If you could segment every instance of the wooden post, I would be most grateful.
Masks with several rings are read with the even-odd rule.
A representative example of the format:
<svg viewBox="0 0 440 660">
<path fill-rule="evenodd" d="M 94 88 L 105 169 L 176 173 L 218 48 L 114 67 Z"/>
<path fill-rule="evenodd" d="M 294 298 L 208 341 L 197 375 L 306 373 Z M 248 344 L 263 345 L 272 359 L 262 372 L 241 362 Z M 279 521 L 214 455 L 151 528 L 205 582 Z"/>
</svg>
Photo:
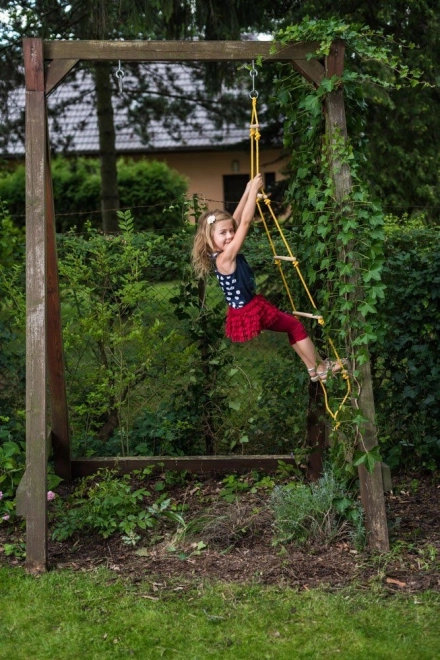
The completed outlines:
<svg viewBox="0 0 440 660">
<path fill-rule="evenodd" d="M 50 398 L 52 443 L 55 473 L 67 482 L 71 481 L 71 468 L 70 441 L 66 392 L 65 373 L 61 317 L 61 309 L 59 289 L 55 218 L 52 179 L 50 163 L 50 151 L 48 134 L 46 136 L 45 178 L 46 240 L 47 326 L 47 352 Z M 47 113 L 46 115 L 46 130 L 47 128 Z"/>
<path fill-rule="evenodd" d="M 322 476 L 323 470 L 323 457 L 328 438 L 327 435 L 327 425 L 325 421 L 326 413 L 324 398 L 322 388 L 320 383 L 315 383 L 309 382 L 309 399 L 307 415 L 307 442 L 308 446 L 312 451 L 309 458 L 307 469 L 308 476 L 312 479 L 317 479 Z"/>
<path fill-rule="evenodd" d="M 365 513 L 369 547 L 380 552 L 389 552 L 389 544 L 382 472 L 382 463 L 376 462 L 372 473 L 368 472 L 362 464 L 358 469 L 361 499 Z M 367 420 L 361 429 L 362 437 L 362 445 L 358 448 L 363 451 L 369 451 L 377 445 L 377 430 L 375 420 L 375 412 L 370 363 L 369 361 L 359 367 L 360 375 L 359 380 L 361 385 L 358 400 L 359 409 Z"/>
<path fill-rule="evenodd" d="M 46 250 L 45 221 L 45 170 L 46 132 L 44 78 L 43 43 L 41 39 L 24 39 L 24 48 L 26 99 L 26 337 L 26 472 L 24 484 L 25 493 L 22 497 L 22 508 L 26 516 L 26 567 L 30 573 L 39 573 L 46 570 L 47 547 L 46 512 L 47 463 L 46 366 L 46 289 L 45 272 Z"/>
<path fill-rule="evenodd" d="M 381 464 L 377 463 L 372 474 L 361 465 L 358 470 L 360 485 L 361 498 L 365 513 L 369 548 L 384 552 L 389 551 L 389 544 L 382 475 Z M 377 431 L 375 423 L 375 413 L 370 364 L 369 361 L 360 367 L 360 394 L 357 401 L 359 408 L 367 421 L 361 429 L 362 439 L 362 445 L 358 447 L 363 451 L 368 451 L 377 445 Z M 331 151 L 335 135 L 347 139 L 347 132 L 343 92 L 342 88 L 328 93 L 326 101 L 326 130 L 329 140 L 329 147 Z M 341 163 L 336 156 L 331 163 L 337 201 L 342 202 L 350 193 L 352 186 L 350 171 L 347 163 Z M 343 42 L 333 42 L 330 53 L 326 60 L 326 76 L 330 77 L 334 75 L 342 76 L 343 71 L 345 46 Z"/>
</svg>

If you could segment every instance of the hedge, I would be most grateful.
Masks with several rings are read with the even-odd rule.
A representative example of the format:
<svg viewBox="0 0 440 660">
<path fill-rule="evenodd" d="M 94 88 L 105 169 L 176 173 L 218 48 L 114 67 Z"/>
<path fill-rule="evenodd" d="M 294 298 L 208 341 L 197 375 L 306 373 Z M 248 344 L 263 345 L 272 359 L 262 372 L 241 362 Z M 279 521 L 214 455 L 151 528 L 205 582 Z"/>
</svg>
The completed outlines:
<svg viewBox="0 0 440 660">
<path fill-rule="evenodd" d="M 160 161 L 119 159 L 117 164 L 120 201 L 121 208 L 131 208 L 137 230 L 155 230 L 166 233 L 181 227 L 184 215 L 183 199 L 187 189 L 187 179 Z M 101 223 L 100 198 L 100 168 L 98 160 L 84 157 L 67 159 L 63 157 L 58 157 L 52 160 L 52 172 L 57 228 L 57 232 L 64 232 L 74 227 L 81 233 L 85 224 L 89 219 L 94 227 L 99 228 Z M 12 171 L 4 171 L 0 173 L 0 199 L 7 203 L 8 211 L 17 226 L 23 226 L 25 221 L 25 166 L 21 163 Z"/>
</svg>

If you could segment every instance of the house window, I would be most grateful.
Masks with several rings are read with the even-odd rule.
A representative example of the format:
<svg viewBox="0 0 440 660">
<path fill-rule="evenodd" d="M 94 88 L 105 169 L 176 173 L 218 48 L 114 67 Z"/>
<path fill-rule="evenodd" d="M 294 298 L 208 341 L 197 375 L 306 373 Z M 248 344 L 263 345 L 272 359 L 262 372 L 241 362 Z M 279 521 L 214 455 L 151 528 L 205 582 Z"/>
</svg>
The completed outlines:
<svg viewBox="0 0 440 660">
<path fill-rule="evenodd" d="M 275 182 L 275 172 L 266 172 L 264 176 L 265 176 L 265 192 L 268 193 L 272 192 Z"/>
<path fill-rule="evenodd" d="M 232 175 L 223 175 L 223 182 L 224 208 L 231 214 L 233 214 L 244 191 L 249 178 L 249 174 L 236 174 Z M 264 174 L 265 180 L 265 191 L 270 192 L 275 182 L 275 172 L 268 172 Z"/>
<path fill-rule="evenodd" d="M 236 208 L 241 198 L 249 180 L 249 174 L 237 174 L 233 175 L 223 175 L 223 181 L 224 207 L 226 211 L 232 215 Z"/>
</svg>

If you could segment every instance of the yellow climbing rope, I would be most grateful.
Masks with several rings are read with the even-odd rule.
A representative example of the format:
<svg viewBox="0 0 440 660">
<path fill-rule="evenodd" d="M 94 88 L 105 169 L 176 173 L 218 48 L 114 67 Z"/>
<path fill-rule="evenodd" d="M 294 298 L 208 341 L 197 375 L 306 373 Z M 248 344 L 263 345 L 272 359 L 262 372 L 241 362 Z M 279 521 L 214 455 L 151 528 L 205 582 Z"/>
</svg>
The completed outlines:
<svg viewBox="0 0 440 660">
<path fill-rule="evenodd" d="M 292 308 L 292 313 L 297 316 L 301 316 L 316 319 L 321 326 L 325 325 L 324 319 L 321 315 L 297 311 L 282 265 L 283 260 L 293 265 L 314 310 L 318 310 L 300 269 L 298 260 L 293 254 L 277 217 L 273 210 L 269 196 L 262 189 L 257 198 L 257 208 L 273 253 L 274 262 L 277 266 Z M 259 143 L 261 137 L 257 109 L 257 100 L 258 94 L 253 83 L 253 88 L 250 94 L 252 102 L 252 108 L 250 124 L 250 178 L 253 179 L 256 174 L 260 172 Z M 327 339 L 337 362 L 341 365 L 341 374 L 346 383 L 346 394 L 335 412 L 331 410 L 325 385 L 323 381 L 319 381 L 323 391 L 326 409 L 334 422 L 334 429 L 339 428 L 338 416 L 350 395 L 351 389 L 349 376 L 332 340 L 328 337 Z M 276 249 L 262 207 L 262 201 L 270 214 L 281 239 L 289 256 L 281 256 L 276 254 Z M 256 73 L 254 66 L 250 72 L 254 82 Z"/>
</svg>

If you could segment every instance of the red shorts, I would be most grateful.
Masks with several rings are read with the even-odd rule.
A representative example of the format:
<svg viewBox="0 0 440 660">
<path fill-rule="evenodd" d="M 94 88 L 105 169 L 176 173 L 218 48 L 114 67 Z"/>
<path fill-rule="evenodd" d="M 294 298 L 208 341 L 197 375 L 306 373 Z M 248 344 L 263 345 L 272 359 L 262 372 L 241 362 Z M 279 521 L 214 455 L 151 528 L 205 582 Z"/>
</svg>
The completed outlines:
<svg viewBox="0 0 440 660">
<path fill-rule="evenodd" d="M 228 307 L 226 322 L 226 335 L 234 342 L 245 342 L 260 334 L 262 330 L 267 329 L 278 332 L 286 332 L 291 345 L 308 337 L 308 335 L 303 325 L 293 316 L 280 310 L 261 295 L 256 295 L 250 302 L 240 309 L 236 309 Z"/>
</svg>

